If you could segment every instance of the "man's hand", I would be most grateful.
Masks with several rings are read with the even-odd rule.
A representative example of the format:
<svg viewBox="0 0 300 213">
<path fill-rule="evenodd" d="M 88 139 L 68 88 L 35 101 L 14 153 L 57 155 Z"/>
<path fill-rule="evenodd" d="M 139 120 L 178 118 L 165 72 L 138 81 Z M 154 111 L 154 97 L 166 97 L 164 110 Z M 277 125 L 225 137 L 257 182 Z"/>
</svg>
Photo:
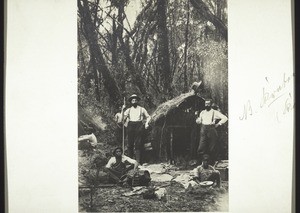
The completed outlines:
<svg viewBox="0 0 300 213">
<path fill-rule="evenodd" d="M 148 129 L 149 125 L 148 123 L 145 123 L 145 129 Z"/>
<path fill-rule="evenodd" d="M 198 124 L 201 124 L 201 118 L 199 116 L 196 120 L 197 125 Z"/>
<path fill-rule="evenodd" d="M 220 126 L 221 126 L 218 122 L 216 125 L 215 123 L 215 128 L 219 127 Z"/>
<path fill-rule="evenodd" d="M 123 111 L 126 107 L 124 104 L 122 107 L 122 109 Z"/>
</svg>

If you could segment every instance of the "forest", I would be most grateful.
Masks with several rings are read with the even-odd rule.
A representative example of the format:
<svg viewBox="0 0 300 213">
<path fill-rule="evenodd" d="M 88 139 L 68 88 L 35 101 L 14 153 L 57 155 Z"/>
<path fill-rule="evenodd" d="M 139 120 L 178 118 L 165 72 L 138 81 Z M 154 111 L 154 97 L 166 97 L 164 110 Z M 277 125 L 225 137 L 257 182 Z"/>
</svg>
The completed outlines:
<svg viewBox="0 0 300 213">
<path fill-rule="evenodd" d="M 200 188 L 192 190 L 184 189 L 182 185 L 173 181 L 169 182 L 158 182 L 152 174 L 152 186 L 166 190 L 166 200 L 146 200 L 141 197 L 133 196 L 126 197 L 126 193 L 133 193 L 130 189 L 114 187 L 110 188 L 100 186 L 106 175 L 102 170 L 114 147 L 118 145 L 116 141 L 114 116 L 124 102 L 129 105 L 127 98 L 133 94 L 137 94 L 141 98 L 140 105 L 146 108 L 150 115 L 154 115 L 155 120 L 161 121 L 158 109 L 166 110 L 162 106 L 169 108 L 168 102 L 185 105 L 198 100 L 190 96 L 191 86 L 194 82 L 202 82 L 202 88 L 201 95 L 205 94 L 206 98 L 212 99 L 222 113 L 228 116 L 228 53 L 227 0 L 78 0 L 78 94 L 78 119 L 79 135 L 85 134 L 84 127 L 88 126 L 93 128 L 98 141 L 97 147 L 91 153 L 79 147 L 79 206 L 81 211 L 217 211 L 228 210 L 228 189 L 227 176 L 222 183 L 222 187 L 218 189 Z M 168 152 L 170 142 L 167 136 L 174 135 L 177 139 L 173 145 L 177 145 L 177 152 L 188 147 L 183 145 L 187 142 L 184 134 L 191 134 L 198 131 L 190 110 L 186 109 L 179 112 L 178 116 L 183 118 L 180 113 L 190 112 L 193 130 L 187 126 L 180 131 L 170 132 L 164 130 L 166 117 L 163 125 L 152 127 L 155 136 L 151 146 L 158 146 L 158 157 L 153 157 L 164 162 L 164 151 Z M 186 163 L 194 157 L 188 153 L 184 153 L 189 157 L 184 160 L 186 166 L 179 169 L 181 165 L 159 164 L 167 167 L 167 173 L 159 174 L 158 179 L 162 176 L 182 177 L 193 168 Z M 183 122 L 171 114 L 168 119 L 173 124 Z M 228 140 L 226 126 L 220 135 L 223 142 Z M 227 147 L 222 159 L 226 159 Z M 188 100 L 185 104 L 184 97 Z M 195 148 L 190 147 L 190 152 Z"/>
<path fill-rule="evenodd" d="M 123 99 L 135 93 L 142 97 L 141 104 L 151 113 L 160 104 L 190 90 L 190 84 L 196 81 L 202 81 L 208 94 L 226 115 L 227 113 L 228 98 L 227 23 L 227 2 L 223 0 L 192 0 L 186 1 L 176 0 L 78 0 L 78 107 L 91 117 L 97 115 L 110 124 L 116 111 L 123 103 Z"/>
</svg>

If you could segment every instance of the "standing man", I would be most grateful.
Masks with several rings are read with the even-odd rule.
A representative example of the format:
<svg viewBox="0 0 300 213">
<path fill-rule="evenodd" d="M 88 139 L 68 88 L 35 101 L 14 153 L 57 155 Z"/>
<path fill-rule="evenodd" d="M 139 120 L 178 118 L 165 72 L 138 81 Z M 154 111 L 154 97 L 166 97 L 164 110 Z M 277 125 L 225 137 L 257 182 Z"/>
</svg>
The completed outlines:
<svg viewBox="0 0 300 213">
<path fill-rule="evenodd" d="M 218 138 L 218 134 L 216 128 L 222 125 L 228 121 L 227 117 L 220 112 L 216 110 L 212 109 L 212 101 L 210 100 L 206 100 L 205 103 L 205 110 L 201 111 L 200 115 L 199 116 L 196 120 L 197 125 L 198 124 L 202 124 L 200 132 L 200 141 L 197 152 L 202 156 L 205 154 L 211 155 L 212 161 L 216 160 L 215 159 L 215 155 L 216 155 L 215 151 Z M 215 121 L 219 119 L 221 120 L 217 123 Z"/>
<path fill-rule="evenodd" d="M 119 110 L 115 115 L 114 120 L 116 123 L 116 135 L 117 143 L 120 147 L 122 145 L 123 135 L 123 127 L 122 112 L 123 112 L 122 110 L 122 106 L 120 106 Z M 124 133 L 125 135 L 125 132 Z"/>
<path fill-rule="evenodd" d="M 128 141 L 128 156 L 132 158 L 135 153 L 135 157 L 136 159 L 140 164 L 141 156 L 142 143 L 141 141 L 144 127 L 143 122 L 144 119 L 146 119 L 145 125 L 145 129 L 147 129 L 149 125 L 150 124 L 148 124 L 151 118 L 147 111 L 142 107 L 138 105 L 138 101 L 141 99 L 135 94 L 134 94 L 128 98 L 129 102 L 131 103 L 131 107 L 127 109 L 124 113 L 124 122 L 128 121 L 127 129 Z M 123 109 L 125 109 L 125 106 L 123 106 Z"/>
</svg>

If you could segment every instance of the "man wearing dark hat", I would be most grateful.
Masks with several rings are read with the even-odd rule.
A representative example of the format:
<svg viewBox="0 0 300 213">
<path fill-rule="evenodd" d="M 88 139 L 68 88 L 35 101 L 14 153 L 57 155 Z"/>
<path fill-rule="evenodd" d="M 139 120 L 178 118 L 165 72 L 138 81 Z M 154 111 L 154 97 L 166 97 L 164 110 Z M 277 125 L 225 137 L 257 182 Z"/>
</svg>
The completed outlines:
<svg viewBox="0 0 300 213">
<path fill-rule="evenodd" d="M 135 94 L 129 97 L 129 101 L 131 105 L 131 107 L 127 109 L 124 113 L 124 122 L 128 122 L 127 126 L 128 146 L 128 155 L 129 157 L 133 157 L 135 150 L 135 156 L 136 160 L 140 163 L 141 157 L 141 152 L 142 144 L 141 142 L 144 125 L 143 122 L 146 118 L 145 127 L 147 129 L 149 125 L 148 124 L 151 118 L 146 109 L 138 105 L 138 101 L 141 99 Z M 125 106 L 123 106 L 124 110 Z"/>
<path fill-rule="evenodd" d="M 214 158 L 216 154 L 215 151 L 216 146 L 218 138 L 218 136 L 216 128 L 226 123 L 228 119 L 225 115 L 223 115 L 220 111 L 212 109 L 212 101 L 210 100 L 206 100 L 205 103 L 205 110 L 201 111 L 200 116 L 196 119 L 196 123 L 202 125 L 201 127 L 200 136 L 200 140 L 197 152 L 202 156 L 205 154 L 209 154 L 214 162 Z M 216 120 L 220 120 L 220 121 L 216 123 Z"/>
<path fill-rule="evenodd" d="M 194 172 L 195 179 L 202 182 L 205 181 L 212 181 L 217 185 L 215 186 L 220 187 L 220 183 L 221 181 L 220 176 L 220 172 L 217 170 L 216 170 L 208 163 L 209 159 L 209 155 L 204 154 L 202 164 L 193 170 Z"/>
<path fill-rule="evenodd" d="M 129 171 L 133 169 L 134 172 L 136 172 L 139 164 L 138 163 L 137 161 L 126 156 L 122 154 L 123 152 L 122 148 L 118 147 L 113 152 L 113 157 L 111 157 L 105 167 L 105 171 L 108 173 L 111 180 L 111 182 L 120 183 L 122 183 L 127 180 L 124 178 L 128 172 Z M 127 165 L 130 165 L 128 168 Z"/>
</svg>

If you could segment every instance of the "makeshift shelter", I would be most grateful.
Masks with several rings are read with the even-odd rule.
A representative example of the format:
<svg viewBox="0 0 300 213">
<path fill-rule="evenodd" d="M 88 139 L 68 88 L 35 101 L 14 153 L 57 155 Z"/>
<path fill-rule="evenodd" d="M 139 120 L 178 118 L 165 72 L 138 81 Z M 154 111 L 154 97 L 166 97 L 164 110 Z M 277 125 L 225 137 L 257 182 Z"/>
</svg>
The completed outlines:
<svg viewBox="0 0 300 213">
<path fill-rule="evenodd" d="M 151 125 L 152 129 L 149 136 L 148 140 L 151 144 L 153 148 L 153 157 L 162 161 L 168 160 L 172 162 L 179 158 L 183 158 L 187 160 L 195 159 L 199 140 L 199 125 L 197 125 L 195 121 L 200 111 L 204 109 L 205 99 L 198 94 L 195 94 L 193 90 L 192 92 L 185 93 L 160 105 L 152 114 Z"/>
</svg>

